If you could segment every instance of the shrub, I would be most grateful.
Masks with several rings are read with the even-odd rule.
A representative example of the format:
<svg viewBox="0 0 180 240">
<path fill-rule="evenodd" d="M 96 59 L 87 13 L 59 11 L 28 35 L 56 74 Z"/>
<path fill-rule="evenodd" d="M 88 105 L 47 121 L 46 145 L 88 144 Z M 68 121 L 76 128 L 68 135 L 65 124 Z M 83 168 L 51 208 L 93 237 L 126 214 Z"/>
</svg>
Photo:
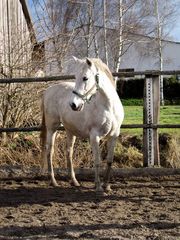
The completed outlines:
<svg viewBox="0 0 180 240">
<path fill-rule="evenodd" d="M 123 105 L 126 106 L 142 106 L 143 104 L 143 99 L 137 99 L 131 98 L 133 99 L 121 99 Z"/>
<path fill-rule="evenodd" d="M 142 80 L 134 80 L 122 81 L 118 81 L 117 86 L 117 91 L 125 106 L 126 105 L 141 105 L 143 104 L 142 98 L 143 99 L 144 79 L 140 79 Z M 163 87 L 164 93 L 165 105 L 176 105 L 180 104 L 180 98 L 179 94 L 180 90 L 180 80 L 179 80 L 174 76 L 170 77 L 172 78 L 164 78 L 164 89 Z M 142 100 L 142 104 L 141 103 Z"/>
</svg>

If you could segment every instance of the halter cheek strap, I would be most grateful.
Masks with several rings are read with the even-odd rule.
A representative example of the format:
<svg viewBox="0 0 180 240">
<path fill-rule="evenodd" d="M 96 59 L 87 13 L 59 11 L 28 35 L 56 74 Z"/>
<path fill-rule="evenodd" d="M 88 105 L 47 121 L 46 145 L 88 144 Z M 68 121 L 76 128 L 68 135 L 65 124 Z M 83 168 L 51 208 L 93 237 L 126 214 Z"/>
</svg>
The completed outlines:
<svg viewBox="0 0 180 240">
<path fill-rule="evenodd" d="M 72 93 L 76 95 L 80 98 L 85 102 L 90 103 L 91 100 L 93 95 L 94 95 L 96 94 L 92 94 L 90 98 L 88 100 L 88 96 L 94 89 L 95 87 L 97 92 L 99 89 L 99 74 L 98 72 L 95 76 L 95 80 L 96 82 L 84 95 L 77 92 L 78 91 L 73 90 Z"/>
</svg>

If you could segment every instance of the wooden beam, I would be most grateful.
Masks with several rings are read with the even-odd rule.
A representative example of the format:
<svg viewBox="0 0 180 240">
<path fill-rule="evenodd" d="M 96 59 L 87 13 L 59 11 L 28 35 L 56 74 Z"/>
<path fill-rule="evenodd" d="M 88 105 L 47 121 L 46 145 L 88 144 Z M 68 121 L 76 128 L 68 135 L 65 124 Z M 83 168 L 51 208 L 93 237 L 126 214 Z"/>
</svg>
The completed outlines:
<svg viewBox="0 0 180 240">
<path fill-rule="evenodd" d="M 152 87 L 153 105 L 153 124 L 157 124 L 159 123 L 160 105 L 160 76 L 153 76 Z M 154 165 L 159 166 L 160 166 L 160 162 L 159 145 L 159 138 L 158 129 L 156 128 L 157 129 L 153 129 L 153 133 L 154 151 Z"/>
<path fill-rule="evenodd" d="M 174 176 L 179 177 L 180 175 L 180 169 L 168 168 L 126 168 L 122 169 L 118 168 L 112 168 L 112 173 L 110 174 L 114 177 L 123 178 L 131 178 L 129 179 L 142 177 L 153 178 L 170 176 Z M 39 167 L 34 167 L 26 170 L 26 175 L 25 173 L 24 175 L 22 170 L 22 175 L 17 177 L 16 174 L 17 166 L 11 166 L 10 169 L 12 173 L 10 177 L 4 176 L 1 173 L 0 179 L 4 181 L 9 180 L 21 180 L 28 181 L 33 179 L 36 180 L 46 180 L 49 178 L 46 176 L 41 176 L 39 175 L 40 169 Z M 76 168 L 75 170 L 76 176 L 77 176 L 79 180 L 89 181 L 91 178 L 94 182 L 94 169 L 92 168 Z M 56 179 L 66 179 L 68 174 L 68 169 L 63 169 L 55 168 L 54 171 L 56 175 L 57 173 Z M 101 169 L 99 174 L 103 175 L 105 169 Z M 21 170 L 21 166 L 17 168 Z M 32 174 L 30 174 L 29 173 L 27 177 L 27 172 Z"/>
<path fill-rule="evenodd" d="M 0 78 L 0 83 L 4 84 L 9 83 L 30 83 L 35 82 L 33 83 L 40 82 L 44 82 L 66 80 L 70 80 L 75 79 L 75 76 L 73 75 L 60 75 L 58 76 L 53 76 L 41 77 L 37 77 L 15 78 L 5 78 L 7 79 Z M 114 78 L 115 77 L 128 77 L 139 76 L 139 75 L 144 77 L 145 76 L 158 76 L 162 74 L 163 75 L 180 75 L 180 70 L 176 71 L 150 71 L 132 72 L 123 72 L 117 73 L 119 72 L 113 73 Z M 151 79 L 153 79 L 152 77 Z"/>
<path fill-rule="evenodd" d="M 128 129 L 141 128 L 146 129 L 153 128 L 151 129 L 164 128 L 180 128 L 180 124 L 150 124 L 152 125 L 146 124 L 128 124 L 124 125 L 124 124 L 120 126 L 122 127 L 120 128 L 124 129 Z M 22 127 L 6 128 L 0 128 L 0 133 L 5 132 L 11 133 L 12 132 L 30 132 L 37 131 L 37 132 L 41 130 L 41 127 L 39 126 L 34 126 L 30 127 Z M 56 130 L 64 130 L 63 125 Z"/>
</svg>

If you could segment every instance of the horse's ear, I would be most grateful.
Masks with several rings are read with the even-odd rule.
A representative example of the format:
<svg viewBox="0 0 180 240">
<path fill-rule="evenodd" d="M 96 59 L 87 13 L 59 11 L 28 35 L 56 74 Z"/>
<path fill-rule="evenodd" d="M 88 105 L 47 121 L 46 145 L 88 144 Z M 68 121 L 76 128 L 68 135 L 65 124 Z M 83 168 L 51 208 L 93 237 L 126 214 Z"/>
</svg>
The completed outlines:
<svg viewBox="0 0 180 240">
<path fill-rule="evenodd" d="M 84 60 L 78 58 L 74 56 L 73 55 L 73 59 L 75 63 L 84 63 Z"/>
<path fill-rule="evenodd" d="M 75 62 L 77 62 L 79 59 L 77 57 L 73 56 L 72 57 Z"/>
<path fill-rule="evenodd" d="M 91 68 L 92 64 L 92 63 L 90 59 L 88 58 L 86 58 L 86 62 Z"/>
</svg>

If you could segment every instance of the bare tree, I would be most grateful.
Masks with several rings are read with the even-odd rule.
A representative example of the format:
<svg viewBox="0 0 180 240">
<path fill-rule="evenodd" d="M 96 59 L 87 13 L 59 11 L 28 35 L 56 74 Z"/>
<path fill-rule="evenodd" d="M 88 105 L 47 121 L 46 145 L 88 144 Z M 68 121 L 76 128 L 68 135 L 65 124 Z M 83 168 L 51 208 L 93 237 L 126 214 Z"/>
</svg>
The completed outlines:
<svg viewBox="0 0 180 240">
<path fill-rule="evenodd" d="M 157 40 L 158 52 L 158 59 L 159 57 L 158 64 L 159 66 L 158 67 L 161 72 L 163 69 L 163 64 L 162 47 L 162 23 L 160 19 L 159 7 L 159 3 L 158 0 L 154 0 L 155 11 L 156 21 L 156 25 L 157 31 L 156 36 Z M 164 101 L 163 84 L 163 77 L 164 76 L 160 75 L 160 101 L 161 105 L 164 105 Z"/>
<path fill-rule="evenodd" d="M 166 60 L 163 56 L 164 42 L 163 40 L 168 38 L 174 22 L 176 21 L 176 17 L 178 6 L 176 1 L 168 0 L 154 0 L 148 1 L 147 0 L 143 2 L 143 6 L 142 8 L 146 13 L 147 24 L 148 22 L 150 26 L 147 26 L 147 30 L 149 31 L 151 38 L 149 38 L 149 44 L 148 42 L 149 50 L 149 54 L 151 54 L 156 60 L 157 58 L 156 64 L 158 69 L 161 71 L 163 70 L 163 67 Z M 160 76 L 160 101 L 161 105 L 164 105 L 163 82 L 163 76 Z"/>
<path fill-rule="evenodd" d="M 120 67 L 121 58 L 122 54 L 123 46 L 123 0 L 119 0 L 119 7 L 118 5 L 119 9 L 119 43 L 118 41 L 119 48 L 117 60 L 116 66 L 115 69 L 117 73 Z"/>
<path fill-rule="evenodd" d="M 104 38 L 104 52 L 105 58 L 105 62 L 108 66 L 108 53 L 107 38 L 107 0 L 103 0 L 103 22 Z"/>
<path fill-rule="evenodd" d="M 77 0 L 72 0 L 68 1 L 62 0 L 63 1 L 53 0 L 43 0 L 41 1 L 33 0 L 33 4 L 35 13 L 35 18 L 36 20 L 34 24 L 37 31 L 38 37 L 44 41 L 46 45 L 46 60 L 50 66 L 56 63 L 58 64 L 54 67 L 59 71 L 57 72 L 62 72 L 62 65 L 65 57 L 77 33 L 76 29 L 79 23 L 79 14 L 83 3 Z"/>
<path fill-rule="evenodd" d="M 138 33 L 142 34 L 144 33 L 145 25 L 145 16 L 143 11 L 141 11 L 141 6 L 139 2 L 139 0 L 130 0 L 126 1 L 122 0 L 115 0 L 111 5 L 109 11 L 109 25 L 113 27 L 108 29 L 109 33 L 109 35 L 107 41 L 108 42 L 110 51 L 109 56 L 109 61 L 111 64 L 111 68 L 116 71 L 118 71 L 120 67 L 122 55 L 131 47 L 134 42 L 134 41 L 138 41 L 136 36 L 136 40 L 134 40 L 133 34 L 138 34 Z M 140 39 L 140 34 L 139 37 Z"/>
</svg>

